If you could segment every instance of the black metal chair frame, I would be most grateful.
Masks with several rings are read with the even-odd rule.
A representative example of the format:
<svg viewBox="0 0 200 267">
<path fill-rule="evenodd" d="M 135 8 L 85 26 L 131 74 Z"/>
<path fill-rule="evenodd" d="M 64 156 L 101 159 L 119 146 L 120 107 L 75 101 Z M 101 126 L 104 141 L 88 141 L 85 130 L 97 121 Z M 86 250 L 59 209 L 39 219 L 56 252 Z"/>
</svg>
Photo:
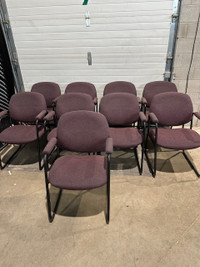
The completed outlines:
<svg viewBox="0 0 200 267">
<path fill-rule="evenodd" d="M 35 127 L 36 125 L 37 142 L 37 148 L 38 158 L 39 166 L 39 170 L 42 170 L 44 166 L 44 163 L 42 166 L 42 160 L 41 155 L 40 144 L 39 129 L 40 125 L 42 127 L 44 127 L 44 135 L 46 135 L 46 126 L 44 124 L 40 124 L 38 118 L 36 121 Z M 0 166 L 1 170 L 5 168 L 13 159 L 17 154 L 18 152 L 24 148 L 26 144 L 20 144 L 16 151 L 10 156 L 4 164 L 2 164 L 1 156 L 0 159 Z M 8 143 L 3 143 L 2 147 L 0 148 L 0 152 L 4 150 L 8 145 L 11 145 Z M 0 119 L 0 124 L 1 122 L 1 120 L 7 116 L 9 116 L 9 111 L 5 116 Z M 11 126 L 9 127 L 12 127 L 13 123 L 10 117 L 10 122 Z"/>
<path fill-rule="evenodd" d="M 59 205 L 63 189 L 60 189 L 59 192 L 54 209 L 52 210 L 51 200 L 50 193 L 48 177 L 48 172 L 50 169 L 53 163 L 52 162 L 50 168 L 49 165 L 49 158 L 51 155 L 53 151 L 57 150 L 56 156 L 53 161 L 54 162 L 60 155 L 61 149 L 54 145 L 51 149 L 51 153 L 49 154 L 44 154 L 44 169 L 45 177 L 46 193 L 47 205 L 48 219 L 51 224 L 53 221 Z M 111 155 L 109 154 L 107 154 L 107 198 L 106 217 L 106 223 L 109 224 L 110 218 L 110 165 Z"/>
<path fill-rule="evenodd" d="M 138 150 L 137 151 L 138 146 L 134 147 L 133 149 L 136 161 L 138 168 L 139 174 L 142 175 L 143 169 L 143 163 L 145 148 L 145 138 L 146 124 L 144 120 L 142 125 L 140 118 L 136 126 L 135 124 L 134 124 L 128 127 L 136 127 L 139 131 L 140 131 L 142 136 L 141 151 L 141 163 L 139 163 Z M 118 128 L 124 128 L 128 126 L 123 125 L 121 126 L 119 126 L 113 125 L 109 125 L 109 127 Z"/>
<path fill-rule="evenodd" d="M 148 123 L 148 127 L 147 134 L 145 142 L 145 154 L 148 166 L 151 173 L 154 178 L 155 178 L 156 174 L 157 162 L 157 139 L 159 124 L 157 123 L 152 124 L 150 119 L 149 117 Z M 147 145 L 150 129 L 152 127 L 156 128 L 155 129 L 155 142 L 152 142 L 154 151 L 154 157 L 153 164 L 152 164 L 150 159 L 148 155 L 148 152 Z M 185 150 L 181 150 L 180 153 L 181 151 L 183 155 L 197 176 L 199 179 L 200 177 L 200 175 L 196 168 L 192 163 L 189 158 L 186 154 Z M 190 129 L 192 129 L 193 123 L 193 117 L 190 122 Z M 182 125 L 182 127 L 183 129 L 185 125 Z M 172 148 L 171 150 L 173 150 Z"/>
</svg>

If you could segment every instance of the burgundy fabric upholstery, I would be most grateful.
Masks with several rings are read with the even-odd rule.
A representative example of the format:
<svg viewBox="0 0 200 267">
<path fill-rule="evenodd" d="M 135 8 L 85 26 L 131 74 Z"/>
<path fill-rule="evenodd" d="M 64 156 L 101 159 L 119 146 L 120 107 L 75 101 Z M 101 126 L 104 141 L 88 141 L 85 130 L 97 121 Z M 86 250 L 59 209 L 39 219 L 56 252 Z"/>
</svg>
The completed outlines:
<svg viewBox="0 0 200 267">
<path fill-rule="evenodd" d="M 45 100 L 43 95 L 33 92 L 23 92 L 21 93 L 15 94 L 11 97 L 9 105 L 9 109 L 10 117 L 16 121 L 27 122 L 35 122 L 36 118 L 36 117 L 42 110 L 46 110 L 47 109 Z"/>
<path fill-rule="evenodd" d="M 189 96 L 185 94 L 181 93 L 173 92 L 169 92 L 160 94 L 154 96 L 150 108 L 150 112 L 154 113 L 158 119 L 159 123 L 159 125 L 168 126 L 176 126 L 181 125 L 187 123 L 192 119 L 193 113 L 193 108 L 191 100 Z"/>
<path fill-rule="evenodd" d="M 57 133 L 58 144 L 61 148 L 72 151 L 81 152 L 96 152 L 105 151 L 106 140 L 109 136 L 109 127 L 105 117 L 101 114 L 90 111 L 74 111 L 63 114 L 58 121 Z"/>
<path fill-rule="evenodd" d="M 130 127 L 126 127 L 124 128 L 110 128 L 110 134 L 113 139 L 113 146 L 116 148 L 133 148 L 137 146 L 142 143 L 142 136 L 138 130 L 137 128 Z"/>
<path fill-rule="evenodd" d="M 65 93 L 83 93 L 88 94 L 93 98 L 91 99 L 95 99 L 97 96 L 96 88 L 95 87 L 92 83 L 84 82 L 75 82 L 68 84 L 65 90 Z"/>
<path fill-rule="evenodd" d="M 113 140 L 110 136 L 109 139 L 108 137 L 106 141 L 106 145 L 105 152 L 108 154 L 112 154 L 113 150 Z"/>
<path fill-rule="evenodd" d="M 0 118 L 1 118 L 5 117 L 8 113 L 8 111 L 6 110 L 4 110 L 0 112 Z"/>
<path fill-rule="evenodd" d="M 0 133 L 0 142 L 10 144 L 26 144 L 33 141 L 37 140 L 36 127 L 35 125 L 16 125 L 5 129 L 4 131 Z M 42 126 L 40 127 L 39 136 L 42 136 L 44 133 L 44 129 Z"/>
<path fill-rule="evenodd" d="M 59 85 L 57 83 L 51 82 L 37 82 L 39 83 L 35 83 L 32 87 L 30 91 L 39 93 L 43 95 L 46 101 L 47 106 L 50 107 L 52 106 L 52 103 L 55 98 L 61 95 L 61 91 Z"/>
<path fill-rule="evenodd" d="M 57 128 L 54 128 L 54 130 L 53 128 L 47 136 L 47 141 L 49 141 L 53 138 L 57 138 Z"/>
<path fill-rule="evenodd" d="M 200 147 L 200 135 L 196 132 L 194 130 L 182 128 L 178 129 L 177 129 L 158 128 L 158 132 L 157 143 L 158 145 L 169 149 L 184 150 Z M 150 133 L 150 137 L 154 142 L 155 138 L 155 130 L 151 130 Z"/>
<path fill-rule="evenodd" d="M 128 93 L 132 94 L 137 95 L 137 92 L 134 84 L 130 82 L 124 81 L 117 81 L 109 83 L 105 86 L 104 90 L 103 95 L 106 95 L 112 93 Z"/>
<path fill-rule="evenodd" d="M 136 96 L 132 94 L 126 93 L 115 93 L 111 94 L 108 94 L 102 97 L 99 107 L 99 111 L 106 117 L 109 124 L 110 125 L 123 125 L 130 124 L 136 122 L 139 118 L 139 112 L 140 110 L 138 101 Z"/>
<path fill-rule="evenodd" d="M 72 156 L 64 156 L 57 159 L 50 170 L 49 175 L 49 182 L 56 187 L 64 189 L 75 190 L 80 190 L 91 189 L 99 187 L 107 183 L 106 166 L 105 156 L 92 156 L 74 155 Z"/>
<path fill-rule="evenodd" d="M 163 81 L 155 81 L 153 82 L 147 83 L 144 88 L 143 92 L 143 96 L 146 100 L 147 102 L 147 106 L 149 107 L 154 96 L 160 93 L 169 92 L 177 92 L 177 88 L 175 84 L 171 82 Z"/>
<path fill-rule="evenodd" d="M 49 154 L 47 155 L 51 154 L 51 153 L 56 145 L 57 145 L 57 138 L 50 138 L 52 139 L 48 142 L 43 151 L 43 154 Z"/>
<path fill-rule="evenodd" d="M 56 116 L 58 119 L 62 116 L 61 115 L 67 112 L 69 112 L 79 110 L 83 110 L 94 111 L 94 104 L 92 99 L 91 96 L 88 95 L 83 93 L 70 93 L 63 95 L 57 100 L 56 107 Z"/>
<path fill-rule="evenodd" d="M 69 93 L 59 97 L 56 104 L 56 117 L 59 119 L 64 113 L 73 111 L 82 110 L 94 111 L 94 104 L 92 99 L 89 95 L 81 93 Z M 48 142 L 52 137 L 57 137 L 57 128 L 55 128 L 48 134 L 47 138 Z"/>
</svg>

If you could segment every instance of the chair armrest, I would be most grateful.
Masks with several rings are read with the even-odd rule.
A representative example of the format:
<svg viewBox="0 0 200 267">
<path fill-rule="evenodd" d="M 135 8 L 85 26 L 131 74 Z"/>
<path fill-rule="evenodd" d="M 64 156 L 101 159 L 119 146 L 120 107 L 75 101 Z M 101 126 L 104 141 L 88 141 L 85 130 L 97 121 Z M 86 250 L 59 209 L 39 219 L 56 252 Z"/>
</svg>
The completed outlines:
<svg viewBox="0 0 200 267">
<path fill-rule="evenodd" d="M 56 98 L 52 100 L 52 104 L 55 105 L 56 105 L 57 101 L 60 97 L 61 96 L 57 96 Z"/>
<path fill-rule="evenodd" d="M 1 111 L 0 114 L 0 123 L 1 121 L 1 120 L 7 117 L 9 113 L 7 110 L 3 110 L 5 111 Z"/>
<path fill-rule="evenodd" d="M 4 110 L 0 112 L 0 119 L 2 119 L 8 115 L 8 111 L 6 110 Z"/>
<path fill-rule="evenodd" d="M 141 111 L 139 114 L 139 117 L 142 122 L 147 122 L 147 118 L 144 113 L 144 112 Z"/>
<path fill-rule="evenodd" d="M 149 115 L 150 121 L 154 123 L 155 124 L 159 123 L 159 121 L 155 114 L 152 112 L 150 112 Z"/>
<path fill-rule="evenodd" d="M 93 100 L 95 105 L 98 103 L 98 98 L 96 96 Z"/>
<path fill-rule="evenodd" d="M 41 111 L 36 117 L 36 120 L 42 120 L 45 115 L 46 115 L 47 111 L 45 110 Z"/>
<path fill-rule="evenodd" d="M 146 105 L 147 103 L 147 101 L 145 97 L 142 97 L 141 99 L 141 103 Z"/>
<path fill-rule="evenodd" d="M 57 143 L 57 138 L 54 137 L 50 139 L 50 140 L 45 147 L 43 151 L 43 155 L 44 154 L 50 155 L 53 150 L 55 147 Z"/>
<path fill-rule="evenodd" d="M 112 154 L 113 150 L 113 139 L 110 137 L 108 137 L 106 141 L 106 145 L 105 152 L 108 154 Z"/>
<path fill-rule="evenodd" d="M 48 121 L 53 120 L 55 115 L 55 111 L 51 110 L 52 111 L 49 111 L 45 117 L 43 119 L 44 121 Z"/>
<path fill-rule="evenodd" d="M 200 112 L 194 112 L 193 115 L 199 119 L 200 119 Z"/>
</svg>

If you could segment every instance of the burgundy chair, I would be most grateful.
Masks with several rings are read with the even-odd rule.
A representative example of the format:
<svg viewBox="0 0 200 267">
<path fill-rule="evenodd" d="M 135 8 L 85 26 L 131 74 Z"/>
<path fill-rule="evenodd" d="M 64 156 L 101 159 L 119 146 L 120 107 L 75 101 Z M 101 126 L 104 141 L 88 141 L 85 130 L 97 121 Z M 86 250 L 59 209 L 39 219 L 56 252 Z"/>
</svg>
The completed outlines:
<svg viewBox="0 0 200 267">
<path fill-rule="evenodd" d="M 89 95 L 82 93 L 70 93 L 60 96 L 56 102 L 56 111 L 55 109 L 56 119 L 58 121 L 60 119 L 61 115 L 67 112 L 75 111 L 79 110 L 83 110 L 94 111 L 94 104 L 92 99 Z M 48 142 L 52 137 L 57 137 L 57 128 L 55 128 L 48 134 L 47 138 Z"/>
<path fill-rule="evenodd" d="M 21 92 L 23 93 L 16 94 L 11 97 L 9 105 L 9 112 L 3 111 L 0 114 L 1 117 L 7 115 L 9 115 L 12 121 L 12 125 L 4 130 L 0 134 L 0 141 L 3 145 L 0 150 L 1 151 L 9 144 L 19 145 L 17 150 L 9 159 L 3 166 L 1 159 L 0 162 L 1 170 L 7 165 L 16 154 L 22 146 L 26 144 L 37 140 L 38 146 L 38 153 L 39 169 L 42 169 L 41 163 L 40 146 L 40 139 L 45 132 L 45 128 L 41 122 L 43 118 L 47 113 L 47 108 L 44 96 L 38 93 L 30 92 Z"/>
<path fill-rule="evenodd" d="M 144 146 L 143 148 L 144 140 L 144 136 L 145 126 L 143 129 L 139 129 L 138 125 L 139 119 L 143 125 L 146 121 L 146 117 L 142 111 L 141 113 L 137 97 L 133 94 L 125 93 L 114 93 L 112 94 L 108 94 L 102 97 L 99 107 L 99 111 L 106 117 L 110 127 L 110 134 L 113 139 L 113 144 L 114 148 L 118 148 L 122 149 L 133 148 L 134 150 L 135 156 L 140 174 L 142 174 L 143 166 L 143 158 Z M 138 145 L 142 146 L 141 164 L 139 164 L 137 149 Z"/>
<path fill-rule="evenodd" d="M 98 111 L 98 103 L 97 92 L 95 87 L 94 84 L 87 82 L 74 82 L 69 84 L 68 84 L 65 90 L 65 93 L 83 93 L 87 94 L 91 96 L 94 102 L 95 108 L 96 106 L 96 111 Z"/>
<path fill-rule="evenodd" d="M 156 176 L 157 148 L 158 146 L 163 147 L 168 149 L 181 150 L 184 156 L 199 178 L 199 173 L 186 155 L 185 150 L 193 149 L 200 147 L 200 135 L 192 129 L 192 119 L 194 114 L 200 120 L 200 113 L 193 112 L 193 108 L 191 100 L 189 96 L 185 94 L 176 92 L 168 92 L 156 95 L 152 100 L 150 108 L 148 130 L 148 135 L 153 143 L 154 145 L 154 158 L 153 167 L 149 159 L 147 146 L 146 145 L 145 153 L 150 170 L 154 178 Z M 190 128 L 184 128 L 185 124 L 190 123 Z M 154 129 L 150 128 L 150 123 L 154 124 Z M 172 128 L 172 126 L 177 126 L 176 128 Z"/>
<path fill-rule="evenodd" d="M 48 108 L 53 108 L 54 104 L 54 100 L 58 98 L 61 94 L 61 92 L 60 88 L 58 84 L 53 82 L 38 82 L 33 85 L 31 89 L 31 92 L 35 92 L 40 93 L 44 96 Z"/>
<path fill-rule="evenodd" d="M 44 149 L 44 155 L 46 190 L 49 223 L 53 221 L 60 200 L 61 194 L 63 189 L 74 190 L 87 190 L 100 187 L 107 184 L 107 205 L 106 222 L 109 223 L 110 211 L 110 156 L 113 149 L 112 138 L 109 137 L 109 127 L 105 117 L 101 114 L 89 111 L 72 111 L 62 115 L 58 122 L 57 134 L 57 138 L 52 138 Z M 74 152 L 80 152 L 78 155 L 72 154 L 59 157 L 52 163 L 50 170 L 48 168 L 49 163 L 48 159 L 56 146 L 58 149 L 58 154 L 60 150 L 66 150 Z M 54 211 L 52 211 L 50 194 L 49 189 L 50 184 L 60 189 L 60 190 Z M 106 151 L 107 157 L 100 155 L 84 155 L 82 152 L 91 153 L 101 152 Z"/>
<path fill-rule="evenodd" d="M 166 92 L 177 92 L 177 88 L 175 84 L 173 82 L 161 81 L 154 81 L 146 84 L 143 91 L 143 95 L 141 100 L 143 105 L 144 112 L 146 113 L 146 107 L 149 108 L 151 104 L 153 97 L 158 94 Z"/>
<path fill-rule="evenodd" d="M 106 95 L 112 93 L 128 93 L 133 94 L 137 96 L 137 92 L 134 84 L 130 82 L 124 81 L 113 81 L 115 82 L 111 82 L 107 84 L 106 85 L 104 89 L 103 95 Z"/>
</svg>

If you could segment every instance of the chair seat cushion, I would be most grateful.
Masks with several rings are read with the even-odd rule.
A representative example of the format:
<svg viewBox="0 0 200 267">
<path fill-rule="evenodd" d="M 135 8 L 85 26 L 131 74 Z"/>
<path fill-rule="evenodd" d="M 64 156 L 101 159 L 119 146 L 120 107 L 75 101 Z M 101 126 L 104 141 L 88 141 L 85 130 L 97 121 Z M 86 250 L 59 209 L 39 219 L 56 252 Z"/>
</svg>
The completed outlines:
<svg viewBox="0 0 200 267">
<path fill-rule="evenodd" d="M 57 159 L 50 170 L 49 175 L 49 181 L 53 186 L 64 189 L 75 190 L 83 190 L 96 188 L 106 184 L 107 180 L 106 164 L 106 160 L 104 156 L 97 156 L 93 155 L 89 156 L 81 155 L 69 155 L 63 156 Z"/>
<path fill-rule="evenodd" d="M 194 130 L 181 128 L 181 129 L 158 128 L 158 132 L 157 143 L 158 145 L 166 148 L 180 150 L 184 150 L 196 148 L 200 146 L 200 135 L 196 132 Z M 152 129 L 150 133 L 150 137 L 154 142 L 155 138 L 155 129 Z"/>
<path fill-rule="evenodd" d="M 0 133 L 0 142 L 10 144 L 26 144 L 34 141 L 37 140 L 36 126 L 34 125 L 15 125 L 5 129 L 4 131 Z M 44 129 L 41 125 L 39 132 L 39 136 L 42 136 L 44 133 Z"/>
<path fill-rule="evenodd" d="M 53 138 L 57 138 L 57 128 L 55 128 L 51 130 L 47 137 L 48 142 L 49 141 Z"/>
<path fill-rule="evenodd" d="M 110 128 L 110 134 L 113 139 L 113 146 L 116 148 L 130 148 L 135 147 L 140 144 L 142 143 L 142 136 L 138 130 L 137 128 L 130 127 L 127 127 L 123 128 Z"/>
</svg>

